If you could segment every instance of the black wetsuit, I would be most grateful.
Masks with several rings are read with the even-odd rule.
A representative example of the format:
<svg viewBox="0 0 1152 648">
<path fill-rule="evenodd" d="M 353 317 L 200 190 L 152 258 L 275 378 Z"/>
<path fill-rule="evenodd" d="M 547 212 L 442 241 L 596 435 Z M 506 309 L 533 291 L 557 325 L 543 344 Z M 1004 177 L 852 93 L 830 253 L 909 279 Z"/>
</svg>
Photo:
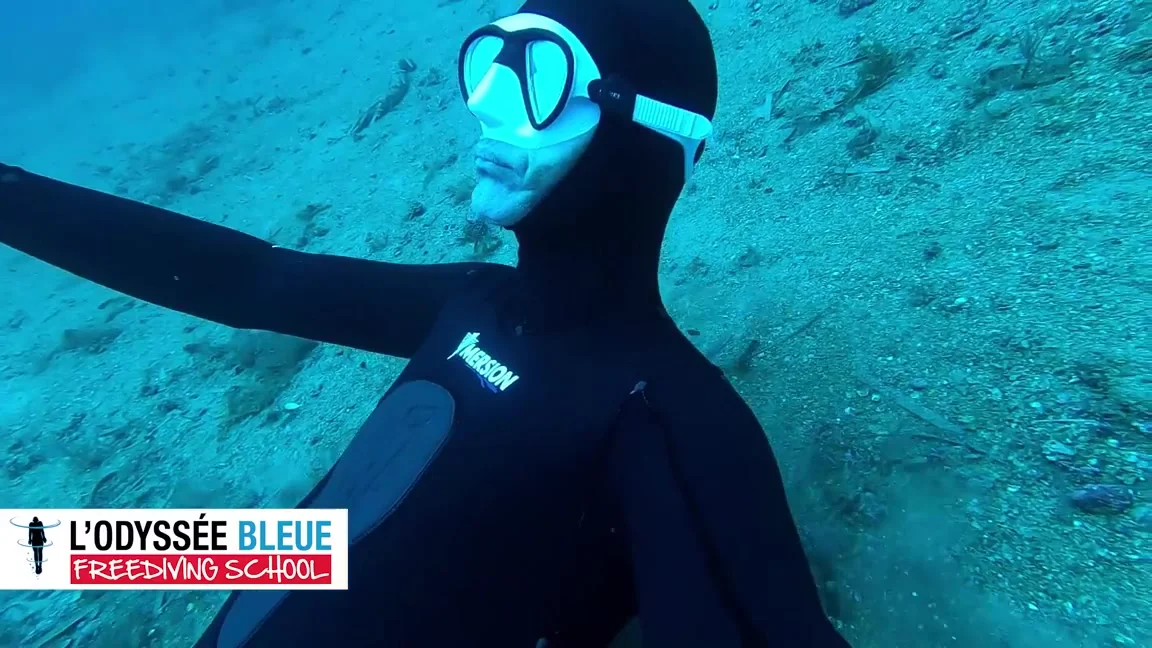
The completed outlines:
<svg viewBox="0 0 1152 648">
<path fill-rule="evenodd" d="M 664 226 L 683 184 L 682 155 L 671 141 L 628 124 L 604 121 L 578 165 L 515 231 L 520 244 L 518 268 L 487 264 L 401 265 L 280 249 L 243 233 L 0 165 L 0 241 L 71 272 L 141 299 L 238 328 L 261 329 L 412 359 L 341 459 L 301 505 L 349 508 L 352 537 L 348 592 L 244 593 L 232 596 L 198 644 L 205 648 L 238 646 L 533 647 L 542 636 L 559 646 L 604 646 L 629 618 L 639 614 L 646 647 L 845 646 L 822 610 L 770 447 L 753 414 L 720 373 L 681 334 L 661 305 L 655 273 Z M 532 1 L 524 10 L 550 14 L 578 34 L 604 69 L 626 75 L 641 91 L 711 117 L 717 81 L 707 32 L 689 6 L 650 12 L 641 0 Z M 653 73 L 670 58 L 698 57 Z"/>
</svg>

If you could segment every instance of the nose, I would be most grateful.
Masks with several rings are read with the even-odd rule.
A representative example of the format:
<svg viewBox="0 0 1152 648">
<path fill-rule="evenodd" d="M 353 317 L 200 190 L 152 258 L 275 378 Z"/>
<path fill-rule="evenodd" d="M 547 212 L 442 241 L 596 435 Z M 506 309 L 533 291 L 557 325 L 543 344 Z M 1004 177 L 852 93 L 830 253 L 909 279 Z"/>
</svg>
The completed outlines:
<svg viewBox="0 0 1152 648">
<path fill-rule="evenodd" d="M 471 94 L 467 104 L 468 108 L 481 122 L 485 127 L 500 128 L 524 111 L 519 79 L 516 74 L 508 67 L 498 64 L 493 64 Z"/>
</svg>

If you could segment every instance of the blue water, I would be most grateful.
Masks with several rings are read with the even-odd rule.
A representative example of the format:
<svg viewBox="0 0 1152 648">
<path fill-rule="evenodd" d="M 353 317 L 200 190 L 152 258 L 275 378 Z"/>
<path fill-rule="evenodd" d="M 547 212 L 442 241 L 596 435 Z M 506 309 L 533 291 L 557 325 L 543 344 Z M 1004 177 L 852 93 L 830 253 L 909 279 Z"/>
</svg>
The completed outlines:
<svg viewBox="0 0 1152 648">
<path fill-rule="evenodd" d="M 829 612 L 856 646 L 1152 646 L 1152 154 L 1152 6 L 1145 1 L 955 3 L 942 0 L 774 3 L 721 0 L 696 4 L 714 32 L 722 81 L 716 136 L 673 218 L 661 273 L 669 309 L 755 408 L 777 450 Z M 0 2 L 0 161 L 218 222 L 297 249 L 412 262 L 514 258 L 514 241 L 496 232 L 476 233 L 464 221 L 471 184 L 468 150 L 479 135 L 455 88 L 456 48 L 470 30 L 516 8 L 507 2 L 200 1 Z M 4 248 L 0 256 L 0 506 L 292 506 L 330 466 L 401 366 L 389 358 L 219 327 L 122 297 Z M 223 599 L 218 593 L 61 593 L 0 595 L 0 646 L 189 646 Z"/>
</svg>

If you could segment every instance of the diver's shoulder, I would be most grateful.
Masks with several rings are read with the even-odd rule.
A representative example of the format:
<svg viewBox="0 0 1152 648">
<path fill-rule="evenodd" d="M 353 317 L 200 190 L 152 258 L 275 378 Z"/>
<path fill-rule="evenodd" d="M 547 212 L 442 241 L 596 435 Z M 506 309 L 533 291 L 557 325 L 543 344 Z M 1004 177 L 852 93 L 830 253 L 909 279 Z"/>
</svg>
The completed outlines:
<svg viewBox="0 0 1152 648">
<path fill-rule="evenodd" d="M 471 277 L 475 280 L 479 281 L 488 280 L 505 280 L 511 278 L 515 273 L 515 268 L 504 264 L 485 262 L 467 262 L 460 265 L 465 267 L 467 276 Z"/>
<path fill-rule="evenodd" d="M 722 412 L 725 420 L 759 426 L 753 411 L 736 390 L 722 370 L 709 360 L 670 319 L 653 328 L 645 346 L 643 368 L 648 394 L 654 405 L 663 410 L 673 411 L 687 419 L 701 418 L 716 421 L 718 412 Z"/>
<path fill-rule="evenodd" d="M 468 262 L 457 264 L 445 264 L 439 267 L 445 267 L 449 266 L 458 267 L 464 271 L 463 292 L 467 295 L 472 295 L 486 291 L 507 281 L 514 275 L 515 271 L 513 267 L 496 263 L 480 262 Z"/>
<path fill-rule="evenodd" d="M 669 369 L 674 369 L 681 374 L 687 373 L 695 378 L 719 385 L 728 383 L 722 370 L 710 361 L 693 343 L 685 332 L 667 315 L 649 327 L 646 337 L 647 341 L 646 349 L 656 364 L 663 365 Z"/>
</svg>

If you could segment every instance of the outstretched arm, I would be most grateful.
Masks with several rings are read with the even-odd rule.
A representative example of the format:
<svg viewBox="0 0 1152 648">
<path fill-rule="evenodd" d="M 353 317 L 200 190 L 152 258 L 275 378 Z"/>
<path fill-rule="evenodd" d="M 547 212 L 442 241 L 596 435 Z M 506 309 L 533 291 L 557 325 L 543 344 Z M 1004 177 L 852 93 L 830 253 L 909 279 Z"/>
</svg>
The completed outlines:
<svg viewBox="0 0 1152 648">
<path fill-rule="evenodd" d="M 839 635 L 823 611 L 812 575 L 786 500 L 781 476 L 764 434 L 751 412 L 726 383 L 715 388 L 693 384 L 696 395 L 661 393 L 658 385 L 634 395 L 622 410 L 616 433 L 613 466 L 617 497 L 630 543 L 644 648 L 714 647 L 719 648 L 755 648 L 773 646 L 816 648 L 848 648 L 848 643 Z"/>
<path fill-rule="evenodd" d="M 410 357 L 419 346 L 447 298 L 463 288 L 474 272 L 495 266 L 480 264 L 403 265 L 287 250 L 246 234 L 141 203 L 43 177 L 0 163 L 0 242 L 109 288 L 158 305 L 237 328 L 265 330 L 402 357 Z"/>
</svg>

